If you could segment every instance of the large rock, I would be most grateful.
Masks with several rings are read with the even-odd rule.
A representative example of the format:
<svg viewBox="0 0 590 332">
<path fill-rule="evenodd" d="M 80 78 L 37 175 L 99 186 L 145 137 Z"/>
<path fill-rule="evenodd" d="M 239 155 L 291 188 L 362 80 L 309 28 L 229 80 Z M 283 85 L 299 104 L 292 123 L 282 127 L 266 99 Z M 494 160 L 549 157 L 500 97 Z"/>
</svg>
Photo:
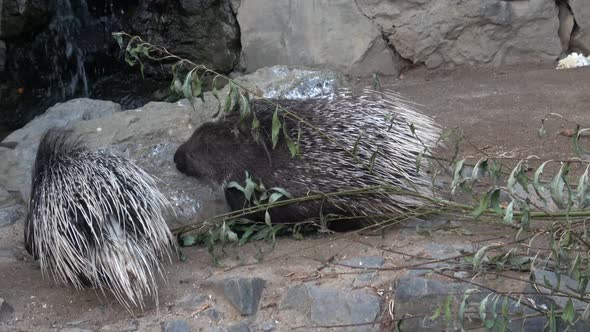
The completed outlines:
<svg viewBox="0 0 590 332">
<path fill-rule="evenodd" d="M 378 27 L 362 14 L 354 1 L 344 0 L 319 1 L 314 0 L 246 0 L 237 5 L 237 19 L 240 26 L 243 59 L 247 71 L 253 71 L 262 67 L 279 64 L 286 65 L 319 66 L 341 70 L 347 73 L 368 75 L 373 72 L 381 74 L 397 74 L 400 69 L 400 63 L 396 55 L 386 44 Z"/>
<path fill-rule="evenodd" d="M 227 73 L 233 70 L 239 59 L 240 49 L 240 29 L 238 25 L 229 0 L 193 0 L 171 1 L 156 1 L 142 0 L 131 18 L 127 27 L 143 38 L 155 44 L 165 45 L 171 52 L 218 71 Z"/>
<path fill-rule="evenodd" d="M 554 61 L 560 54 L 561 46 L 557 32 L 559 27 L 558 9 L 554 0 L 507 1 L 497 0 L 477 0 L 471 1 L 439 0 L 427 1 L 423 0 L 407 1 L 373 0 L 360 0 L 356 1 L 365 14 L 379 25 L 391 44 L 401 56 L 415 63 L 424 63 L 428 68 L 444 67 L 451 68 L 457 65 L 505 65 L 518 63 Z"/>
<path fill-rule="evenodd" d="M 585 0 L 569 0 L 568 2 L 570 6 L 572 12 L 576 23 L 577 23 L 577 29 L 573 32 L 571 40 L 571 47 L 577 50 L 582 52 L 586 55 L 590 54 L 590 4 Z"/>
</svg>

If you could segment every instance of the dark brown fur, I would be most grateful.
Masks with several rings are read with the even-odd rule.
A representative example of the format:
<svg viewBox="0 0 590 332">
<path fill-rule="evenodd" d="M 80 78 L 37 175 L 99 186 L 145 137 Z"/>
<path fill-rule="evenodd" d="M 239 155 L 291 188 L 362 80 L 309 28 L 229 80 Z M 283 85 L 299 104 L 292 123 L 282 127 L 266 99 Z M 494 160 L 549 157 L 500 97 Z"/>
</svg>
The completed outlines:
<svg viewBox="0 0 590 332">
<path fill-rule="evenodd" d="M 275 149 L 272 149 L 271 133 L 273 113 L 276 107 L 264 100 L 251 101 L 251 109 L 257 116 L 261 124 L 260 140 L 256 142 L 249 130 L 252 119 L 248 119 L 245 126 L 240 129 L 236 125 L 239 119 L 239 113 L 234 111 L 222 121 L 204 124 L 195 131 L 189 140 L 180 146 L 173 157 L 178 169 L 189 176 L 213 180 L 217 184 L 232 181 L 244 184 L 247 171 L 256 182 L 262 180 L 266 188 L 281 187 L 295 197 L 307 195 L 308 188 L 297 186 L 278 174 L 277 170 L 292 169 L 293 158 L 290 153 L 281 133 L 280 140 Z M 276 223 L 294 223 L 328 214 L 346 214 L 343 210 L 321 200 L 301 203 L 270 209 L 271 220 Z M 274 100 L 286 108 L 305 118 L 313 117 L 313 113 L 317 111 L 317 101 L 311 100 L 304 101 Z M 232 210 L 242 209 L 247 206 L 243 193 L 236 189 L 225 188 L 225 197 Z M 264 212 L 246 216 L 251 220 L 264 221 Z M 294 121 L 287 120 L 288 128 L 295 129 L 297 125 Z"/>
</svg>

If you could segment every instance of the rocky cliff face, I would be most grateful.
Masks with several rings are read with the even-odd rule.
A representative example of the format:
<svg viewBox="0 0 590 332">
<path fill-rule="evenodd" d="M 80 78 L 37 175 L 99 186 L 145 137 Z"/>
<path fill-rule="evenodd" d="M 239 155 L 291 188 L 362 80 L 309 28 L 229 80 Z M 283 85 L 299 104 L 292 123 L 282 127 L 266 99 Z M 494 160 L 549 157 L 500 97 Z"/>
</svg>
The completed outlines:
<svg viewBox="0 0 590 332">
<path fill-rule="evenodd" d="M 562 54 L 572 49 L 587 50 L 590 43 L 590 5 L 582 0 L 526 0 L 514 1 L 492 0 L 407 0 L 401 1 L 379 0 L 345 0 L 329 1 L 307 0 L 243 0 L 234 2 L 242 34 L 242 54 L 245 67 L 250 71 L 271 64 L 287 64 L 330 67 L 354 74 L 369 74 L 373 72 L 385 74 L 396 74 L 409 63 L 435 68 L 451 69 L 461 65 L 484 66 L 499 66 L 520 63 L 552 62 Z"/>
<path fill-rule="evenodd" d="M 159 0 L 52 0 L 48 1 L 26 0 L 11 0 L 2 2 L 0 13 L 0 127 L 20 127 L 44 110 L 57 102 L 80 96 L 114 100 L 126 108 L 138 107 L 155 98 L 152 92 L 168 86 L 169 72 L 158 65 L 148 67 L 146 81 L 140 78 L 136 68 L 128 68 L 120 55 L 118 46 L 110 33 L 123 30 L 167 47 L 173 52 L 225 73 L 231 72 L 238 60 L 240 49 L 239 28 L 228 0 L 163 1 Z"/>
</svg>

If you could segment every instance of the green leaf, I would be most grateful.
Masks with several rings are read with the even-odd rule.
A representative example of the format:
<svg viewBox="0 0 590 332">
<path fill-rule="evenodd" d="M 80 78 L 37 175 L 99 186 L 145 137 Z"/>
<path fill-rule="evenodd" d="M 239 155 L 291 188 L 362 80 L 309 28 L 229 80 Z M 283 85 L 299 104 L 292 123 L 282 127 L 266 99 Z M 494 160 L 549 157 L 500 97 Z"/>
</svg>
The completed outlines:
<svg viewBox="0 0 590 332">
<path fill-rule="evenodd" d="M 268 210 L 266 210 L 265 213 L 265 223 L 270 227 L 272 227 L 271 218 L 270 214 Z"/>
<path fill-rule="evenodd" d="M 577 195 L 576 195 L 578 202 L 579 207 L 582 208 L 586 208 L 589 204 L 590 200 L 588 199 L 590 198 L 588 194 L 589 180 L 589 174 L 590 164 L 589 164 L 586 169 L 582 176 L 580 177 L 577 189 Z"/>
<path fill-rule="evenodd" d="M 296 157 L 299 153 L 299 148 L 298 144 L 294 143 L 289 134 L 289 132 L 285 123 L 284 125 L 283 123 L 283 137 L 285 138 L 286 142 L 286 143 L 291 154 L 291 157 Z"/>
<path fill-rule="evenodd" d="M 249 177 L 247 177 L 246 180 L 246 185 L 244 189 L 244 195 L 247 201 L 250 202 L 251 202 L 253 197 L 253 193 L 255 192 L 258 187 L 258 185 Z"/>
<path fill-rule="evenodd" d="M 434 313 L 430 316 L 429 317 L 428 316 L 429 320 L 433 321 L 437 319 L 441 316 L 442 309 L 442 305 L 439 305 L 436 309 Z"/>
<path fill-rule="evenodd" d="M 283 197 L 283 194 L 278 192 L 270 195 L 269 202 L 271 204 L 275 202 L 282 197 Z"/>
<path fill-rule="evenodd" d="M 492 160 L 489 165 L 489 171 L 496 184 L 500 179 L 502 175 L 501 168 L 502 170 L 502 165 L 499 161 L 495 160 Z"/>
<path fill-rule="evenodd" d="M 465 310 L 467 306 L 467 299 L 469 298 L 470 294 L 477 291 L 477 289 L 469 289 L 465 291 L 463 298 L 459 307 L 458 318 L 461 325 L 462 329 L 464 329 L 464 316 Z"/>
<path fill-rule="evenodd" d="M 513 199 L 508 205 L 506 209 L 504 218 L 503 219 L 504 222 L 510 225 L 513 225 L 513 208 L 515 200 Z"/>
<path fill-rule="evenodd" d="M 279 138 L 278 134 L 282 126 L 278 116 L 279 108 L 277 107 L 273 115 L 272 122 L 272 145 L 273 149 L 275 148 Z"/>
<path fill-rule="evenodd" d="M 579 126 L 578 126 L 574 135 L 573 136 L 573 140 L 574 150 L 577 156 L 581 157 L 585 154 L 590 154 L 590 150 L 583 148 L 579 143 L 579 139 L 584 132 L 590 131 L 590 128 L 580 129 Z"/>
<path fill-rule="evenodd" d="M 373 174 L 373 170 L 376 158 L 378 154 L 379 150 L 379 148 L 377 148 L 377 150 L 371 155 L 369 163 L 369 173 Z"/>
<path fill-rule="evenodd" d="M 229 229 L 227 229 L 226 233 L 227 237 L 230 242 L 236 242 L 238 241 L 238 237 L 236 233 Z"/>
<path fill-rule="evenodd" d="M 455 167 L 453 178 L 451 185 L 451 189 L 452 189 L 451 193 L 454 194 L 455 190 L 463 179 L 462 174 L 463 169 L 466 159 L 461 159 L 463 160 L 458 161 Z"/>
<path fill-rule="evenodd" d="M 229 90 L 227 95 L 226 96 L 225 100 L 224 111 L 225 113 L 229 113 L 231 111 L 232 101 L 232 97 L 234 93 L 235 89 L 234 85 L 230 80 L 229 86 Z"/>
<path fill-rule="evenodd" d="M 554 310 L 553 303 L 551 303 L 549 318 L 549 328 L 550 332 L 557 332 L 557 322 L 556 315 Z"/>
<path fill-rule="evenodd" d="M 284 196 L 288 198 L 292 198 L 292 195 L 284 189 L 279 187 L 274 187 L 269 190 L 275 191 L 280 193 Z"/>
<path fill-rule="evenodd" d="M 195 69 L 193 69 L 186 75 L 184 83 L 182 89 L 184 97 L 190 100 L 191 100 L 193 96 L 192 91 L 192 79 L 193 73 Z"/>
<path fill-rule="evenodd" d="M 196 238 L 193 236 L 189 235 L 181 238 L 182 247 L 183 246 L 185 247 L 194 245 L 196 242 Z"/>
<path fill-rule="evenodd" d="M 117 32 L 113 33 L 112 34 L 118 45 L 120 49 L 123 49 L 123 37 L 121 33 L 115 33 Z"/>
<path fill-rule="evenodd" d="M 479 311 L 478 309 L 480 319 L 483 321 L 485 321 L 487 315 L 486 310 L 487 303 L 489 299 L 489 297 L 494 293 L 490 293 L 480 302 L 479 307 Z"/>
<path fill-rule="evenodd" d="M 489 204 L 490 198 L 490 192 L 488 191 L 482 198 L 477 208 L 472 213 L 475 218 L 479 218 L 487 209 Z"/>
<path fill-rule="evenodd" d="M 473 169 L 472 172 L 471 178 L 473 182 L 477 181 L 487 170 L 487 163 L 489 161 L 485 158 L 483 158 L 478 160 Z"/>
<path fill-rule="evenodd" d="M 182 91 L 182 82 L 177 78 L 175 79 L 174 79 L 172 84 L 171 89 L 174 93 L 181 93 Z"/>
<path fill-rule="evenodd" d="M 450 322 L 452 317 L 452 313 L 451 306 L 453 298 L 452 295 L 448 295 L 446 299 L 444 304 L 445 314 L 445 320 L 446 322 Z"/>
<path fill-rule="evenodd" d="M 575 320 L 575 309 L 571 298 L 568 298 L 568 300 L 565 307 L 561 317 L 563 321 L 573 325 L 573 324 Z"/>
<path fill-rule="evenodd" d="M 543 194 L 545 191 L 544 185 L 540 183 L 540 178 L 544 170 L 545 165 L 550 162 L 552 161 L 550 160 L 543 162 L 535 172 L 534 175 L 533 182 L 533 186 L 538 197 L 542 199 L 542 200 L 546 205 L 546 201 Z"/>
<path fill-rule="evenodd" d="M 488 260 L 486 253 L 486 251 L 490 248 L 494 246 L 490 245 L 486 245 L 479 249 L 474 256 L 473 261 L 473 263 L 474 269 L 478 270 L 481 267 L 482 263 L 487 262 Z"/>
<path fill-rule="evenodd" d="M 254 232 L 254 227 L 256 226 L 255 224 L 247 228 L 239 242 L 238 245 L 241 246 L 248 242 L 248 241 L 250 237 Z"/>
<path fill-rule="evenodd" d="M 504 214 L 500 206 L 500 202 L 499 202 L 501 190 L 498 188 L 493 188 L 492 191 L 490 198 L 490 203 L 492 208 L 498 215 L 503 216 Z"/>
<path fill-rule="evenodd" d="M 239 101 L 240 99 L 240 122 L 244 121 L 250 114 L 251 113 L 250 108 L 250 104 L 249 99 L 246 92 L 246 94 L 240 94 Z"/>
<path fill-rule="evenodd" d="M 216 112 L 213 114 L 212 118 L 217 118 L 219 115 L 221 111 L 221 102 L 219 97 L 219 93 L 215 85 L 215 83 L 214 81 L 213 84 L 212 93 L 215 98 L 216 99 L 218 104 Z M 215 81 L 215 79 L 213 80 Z"/>
<path fill-rule="evenodd" d="M 198 76 L 199 75 L 194 75 L 194 79 L 192 81 L 192 86 L 191 84 L 192 90 L 192 96 L 199 98 L 201 98 L 203 101 L 204 103 L 204 96 L 202 92 L 202 82 Z"/>
<path fill-rule="evenodd" d="M 510 194 L 514 195 L 514 192 L 515 186 L 517 182 L 517 175 L 521 173 L 522 171 L 522 165 L 524 161 L 522 159 L 512 171 L 508 179 L 507 186 L 510 193 Z"/>
<path fill-rule="evenodd" d="M 358 151 L 358 146 L 362 137 L 363 133 L 361 132 L 357 138 L 353 146 L 352 153 L 355 157 L 357 155 Z"/>
<path fill-rule="evenodd" d="M 231 181 L 224 187 L 229 188 L 233 188 L 238 190 L 242 192 L 243 193 L 245 193 L 245 189 L 238 183 L 234 181 Z"/>
<path fill-rule="evenodd" d="M 560 209 L 564 209 L 565 205 L 563 197 L 563 193 L 565 185 L 564 177 L 565 165 L 567 164 L 562 163 L 559 172 L 555 176 L 552 181 L 550 187 L 551 198 Z"/>
</svg>

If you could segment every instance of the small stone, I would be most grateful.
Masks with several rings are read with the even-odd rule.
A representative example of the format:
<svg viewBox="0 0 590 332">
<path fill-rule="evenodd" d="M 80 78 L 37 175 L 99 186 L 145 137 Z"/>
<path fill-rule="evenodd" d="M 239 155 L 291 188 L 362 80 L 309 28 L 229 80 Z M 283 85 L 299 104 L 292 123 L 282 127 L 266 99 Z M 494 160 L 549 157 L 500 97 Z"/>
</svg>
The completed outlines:
<svg viewBox="0 0 590 332">
<path fill-rule="evenodd" d="M 229 278 L 217 283 L 222 285 L 224 294 L 236 308 L 240 311 L 242 315 L 251 315 L 257 313 L 258 306 L 266 281 L 259 278 Z"/>
<path fill-rule="evenodd" d="M 339 264 L 352 267 L 371 268 L 377 268 L 381 267 L 384 263 L 384 258 L 381 256 L 366 256 L 362 257 L 356 257 L 340 261 Z"/>
<path fill-rule="evenodd" d="M 61 332 L 93 332 L 93 330 L 81 328 L 79 327 L 66 327 L 59 330 Z"/>
<path fill-rule="evenodd" d="M 194 310 L 205 303 L 207 299 L 207 295 L 199 294 L 195 292 L 188 294 L 183 297 L 176 302 L 176 306 L 183 309 L 190 310 Z"/>
<path fill-rule="evenodd" d="M 304 284 L 300 284 L 289 288 L 286 295 L 283 299 L 280 305 L 280 310 L 296 310 L 302 312 L 307 312 L 311 306 L 312 300 L 310 296 L 308 287 Z"/>
<path fill-rule="evenodd" d="M 0 298 L 0 322 L 8 321 L 9 320 L 13 319 L 14 315 L 14 308 L 9 304 L 2 298 Z"/>
<path fill-rule="evenodd" d="M 374 322 L 377 318 L 380 312 L 380 301 L 378 296 L 361 291 L 351 291 L 331 289 L 323 289 L 314 287 L 310 289 L 310 294 L 313 300 L 311 308 L 311 318 L 314 323 L 321 325 L 341 325 L 362 324 Z M 359 325 L 355 327 L 354 331 L 372 331 L 377 329 L 379 324 L 374 325 Z"/>
<path fill-rule="evenodd" d="M 188 325 L 186 321 L 182 320 L 175 320 L 171 321 L 163 322 L 161 331 L 164 332 L 190 332 L 191 330 Z"/>
</svg>

